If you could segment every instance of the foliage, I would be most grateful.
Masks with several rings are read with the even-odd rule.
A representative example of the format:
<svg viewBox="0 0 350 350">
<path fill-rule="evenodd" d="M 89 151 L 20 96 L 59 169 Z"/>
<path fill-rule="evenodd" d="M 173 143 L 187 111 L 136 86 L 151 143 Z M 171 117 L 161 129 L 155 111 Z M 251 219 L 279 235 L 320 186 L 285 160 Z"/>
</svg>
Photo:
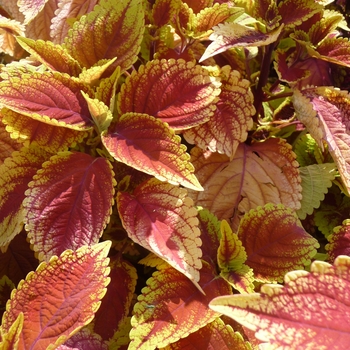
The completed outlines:
<svg viewBox="0 0 350 350">
<path fill-rule="evenodd" d="M 196 0 L 51 0 L 1 1 L 0 6 L 1 65 L 0 78 L 0 300 L 2 311 L 0 346 L 4 349 L 231 349 L 324 348 L 345 349 L 350 341 L 348 288 L 350 265 L 349 214 L 350 202 L 350 48 L 345 4 L 341 1 L 287 0 L 232 1 Z"/>
</svg>

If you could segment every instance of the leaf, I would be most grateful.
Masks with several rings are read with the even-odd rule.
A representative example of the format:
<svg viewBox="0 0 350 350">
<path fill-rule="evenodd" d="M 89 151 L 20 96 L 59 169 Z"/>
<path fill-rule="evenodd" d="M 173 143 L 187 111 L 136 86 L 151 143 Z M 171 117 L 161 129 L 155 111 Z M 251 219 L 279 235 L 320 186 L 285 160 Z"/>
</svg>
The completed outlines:
<svg viewBox="0 0 350 350">
<path fill-rule="evenodd" d="M 80 93 L 80 89 L 87 93 L 91 94 L 91 89 L 85 85 L 77 82 L 69 77 L 61 75 L 58 73 L 34 73 L 30 74 L 23 74 L 20 78 L 14 77 L 0 82 L 0 103 L 4 106 L 16 112 L 46 123 L 57 126 L 62 126 L 76 130 L 86 130 L 92 126 L 91 120 L 86 101 Z"/>
<path fill-rule="evenodd" d="M 2 321 L 2 329 L 6 334 L 21 311 L 24 315 L 23 328 L 19 342 L 19 349 L 34 347 L 46 349 L 49 345 L 53 344 L 57 346 L 64 343 L 72 334 L 91 321 L 100 305 L 100 301 L 106 292 L 106 287 L 110 281 L 108 277 L 109 272 L 107 255 L 112 242 L 107 241 L 90 247 L 84 246 L 74 252 L 67 250 L 59 257 L 52 257 L 48 263 L 41 263 L 36 271 L 29 274 L 26 279 L 20 282 L 17 288 L 12 294 Z"/>
<path fill-rule="evenodd" d="M 213 267 L 204 262 L 201 271 L 200 285 L 206 294 L 204 295 L 181 273 L 166 264 L 162 265 L 159 271 L 155 272 L 147 282 L 147 287 L 143 288 L 134 309 L 134 315 L 131 322 L 133 327 L 130 333 L 131 341 L 129 347 L 130 350 L 138 349 L 141 350 L 145 349 L 149 350 L 164 347 L 185 337 L 213 321 L 219 316 L 216 312 L 212 312 L 207 306 L 209 302 L 216 296 L 227 294 L 231 294 L 231 288 L 224 280 L 215 274 Z"/>
<path fill-rule="evenodd" d="M 312 0 L 284 0 L 278 3 L 278 13 L 282 18 L 282 22 L 285 26 L 285 30 L 295 27 L 299 25 L 303 22 L 310 18 L 315 14 L 323 10 L 323 6 L 316 1 Z"/>
<path fill-rule="evenodd" d="M 96 64 L 89 68 L 84 67 L 82 71 L 79 75 L 79 80 L 84 83 L 88 84 L 91 86 L 96 86 L 99 82 L 99 81 L 102 76 L 112 64 L 116 61 L 116 56 L 115 58 L 109 59 L 103 59 L 97 62 Z"/>
<path fill-rule="evenodd" d="M 318 241 L 306 232 L 303 228 L 295 212 L 281 204 L 267 204 L 263 207 L 258 207 L 248 212 L 241 221 L 238 232 L 238 236 L 242 243 L 246 251 L 247 256 L 246 264 L 253 269 L 255 277 L 258 281 L 274 283 L 282 281 L 285 274 L 289 271 L 302 268 L 310 263 L 312 257 L 314 256 L 319 245 Z"/>
<path fill-rule="evenodd" d="M 24 24 L 27 24 L 37 16 L 40 11 L 44 8 L 45 4 L 48 0 L 18 0 L 17 3 L 20 12 L 24 14 L 25 18 Z"/>
<path fill-rule="evenodd" d="M 144 29 L 144 20 L 143 7 L 140 0 L 120 0 L 117 5 L 112 0 L 101 0 L 90 13 L 81 17 L 79 21 L 75 22 L 72 29 L 68 33 L 64 46 L 71 55 L 84 67 L 89 68 L 102 59 L 111 59 L 117 56 L 114 67 L 119 66 L 123 72 L 129 68 L 136 60 L 139 51 Z"/>
<path fill-rule="evenodd" d="M 0 167 L 2 163 L 3 164 L 4 160 L 12 154 L 15 150 L 19 150 L 22 146 L 21 143 L 16 140 L 10 137 L 10 133 L 6 130 L 6 126 L 3 122 L 3 114 L 0 114 Z"/>
<path fill-rule="evenodd" d="M 242 293 L 252 292 L 254 291 L 254 287 L 253 283 L 254 279 L 252 271 L 245 263 L 247 259 L 247 255 L 241 241 L 236 234 L 233 233 L 227 221 L 223 220 L 220 227 L 221 234 L 220 241 L 220 245 L 217 254 L 217 259 L 220 270 L 220 275 L 224 278 L 236 289 Z"/>
<path fill-rule="evenodd" d="M 37 170 L 41 168 L 42 163 L 49 158 L 50 154 L 38 147 L 33 147 L 29 148 L 23 148 L 19 151 L 15 151 L 0 167 L 0 247 L 5 247 L 15 236 L 21 232 L 23 225 L 24 215 L 22 207 L 22 203 L 25 197 L 25 192 L 28 187 L 28 183 L 31 181 Z"/>
<path fill-rule="evenodd" d="M 265 46 L 277 41 L 278 38 L 282 30 L 283 26 L 281 26 L 274 30 L 268 33 L 263 33 L 255 29 L 237 23 L 227 22 L 229 23 L 220 24 L 213 28 L 214 32 L 208 38 L 213 41 L 207 48 L 204 54 L 200 59 L 199 63 L 213 56 L 226 51 L 227 50 L 234 47 Z"/>
<path fill-rule="evenodd" d="M 328 261 L 333 264 L 336 258 L 341 255 L 345 255 L 350 256 L 350 220 L 344 220 L 341 226 L 338 226 L 333 229 L 333 233 L 327 237 L 329 243 L 325 247 L 328 254 Z"/>
<path fill-rule="evenodd" d="M 108 286 L 107 292 L 102 301 L 101 306 L 96 313 L 93 323 L 94 332 L 100 335 L 104 339 L 110 339 L 118 328 L 118 327 L 128 316 L 133 299 L 137 280 L 137 273 L 132 264 L 120 257 L 113 257 L 110 264 L 111 271 L 109 275 L 111 282 Z"/>
<path fill-rule="evenodd" d="M 183 2 L 187 4 L 189 8 L 191 8 L 192 9 L 194 13 L 199 13 L 199 12 L 207 7 L 211 7 L 213 2 L 213 0 L 184 0 Z"/>
<path fill-rule="evenodd" d="M 186 147 L 180 143 L 181 139 L 163 122 L 153 117 L 146 114 L 132 113 L 127 113 L 120 117 L 117 122 L 112 123 L 107 132 L 102 132 L 102 142 L 109 152 L 115 159 L 143 172 L 154 176 L 161 181 L 167 181 L 172 184 L 177 185 L 179 184 L 197 191 L 203 189 L 193 173 L 193 167 L 189 160 L 189 156 L 186 152 Z"/>
<path fill-rule="evenodd" d="M 319 207 L 322 200 L 324 200 L 324 194 L 328 192 L 328 188 L 332 186 L 332 181 L 335 177 L 334 169 L 335 171 L 335 163 L 327 163 L 325 164 L 315 164 L 306 166 L 299 169 L 301 178 L 302 180 L 301 185 L 303 190 L 302 191 L 301 208 L 296 212 L 300 220 L 305 219 L 307 215 L 311 215 L 314 209 Z"/>
<path fill-rule="evenodd" d="M 118 210 L 124 227 L 132 240 L 164 259 L 173 267 L 182 273 L 194 282 L 199 282 L 199 271 L 202 265 L 200 258 L 202 254 L 200 249 L 201 243 L 200 237 L 200 232 L 198 228 L 197 211 L 193 206 L 193 202 L 187 195 L 187 191 L 166 183 L 163 183 L 153 178 L 139 185 L 133 193 L 119 192 L 117 198 Z"/>
<path fill-rule="evenodd" d="M 61 0 L 58 4 L 58 8 L 55 12 L 55 16 L 51 20 L 50 35 L 54 43 L 62 44 L 64 40 L 67 35 L 70 28 L 69 22 L 74 19 L 80 18 L 81 16 L 91 12 L 98 1 L 96 0 Z"/>
<path fill-rule="evenodd" d="M 201 206 L 209 210 L 221 220 L 224 219 L 231 222 L 234 231 L 238 227 L 239 217 L 253 208 L 270 203 L 281 203 L 293 209 L 300 209 L 301 189 L 299 171 L 295 159 L 295 155 L 288 144 L 282 139 L 269 139 L 262 143 L 256 143 L 251 146 L 244 144 L 239 145 L 234 157 L 230 162 L 228 156 L 201 150 L 195 147 L 191 152 L 192 162 L 195 168 L 195 173 L 203 187 L 204 191 L 199 193 L 191 191 L 188 192 L 197 206 Z"/>
<path fill-rule="evenodd" d="M 44 150 L 51 153 L 55 153 L 59 151 L 64 151 L 68 149 L 68 147 L 73 147 L 78 143 L 82 142 L 88 135 L 88 131 L 81 131 L 55 125 L 51 125 L 21 114 L 15 112 L 9 109 L 5 108 L 2 111 L 3 121 L 8 125 L 7 129 L 13 139 L 23 142 L 24 146 L 29 147 L 36 145 L 40 147 Z"/>
<path fill-rule="evenodd" d="M 267 343 L 268 349 L 346 349 L 350 341 L 349 295 L 348 290 L 350 286 L 350 258 L 342 256 L 337 258 L 333 266 L 323 262 L 316 261 L 312 263 L 310 273 L 303 271 L 297 271 L 289 272 L 285 277 L 285 286 L 273 285 L 263 285 L 260 294 L 224 296 L 213 300 L 210 304 L 210 308 L 226 315 L 254 331 L 257 338 Z"/>
<path fill-rule="evenodd" d="M 202 349 L 213 350 L 217 349 L 224 350 L 251 350 L 249 343 L 245 341 L 240 333 L 234 332 L 231 326 L 226 325 L 219 317 L 212 322 L 201 328 L 197 331 L 184 338 L 161 349 L 162 350 L 180 350 L 184 349 L 189 350 L 204 350 Z"/>
<path fill-rule="evenodd" d="M 315 154 L 320 151 L 315 140 L 309 133 L 302 135 L 295 141 L 294 146 L 294 153 L 295 151 L 297 157 L 296 159 L 300 166 L 301 167 L 307 167 L 308 165 L 312 165 L 316 163 L 317 163 Z"/>
<path fill-rule="evenodd" d="M 213 114 L 216 108 L 215 103 L 220 92 L 219 88 L 220 84 L 214 77 L 210 77 L 208 72 L 202 67 L 191 62 L 186 62 L 182 59 L 176 60 L 172 59 L 168 60 L 154 60 L 139 68 L 138 72 L 134 71 L 127 79 L 118 96 L 118 110 L 120 115 L 129 112 L 145 113 L 160 119 L 174 129 L 186 129 L 207 121 Z"/>
<path fill-rule="evenodd" d="M 337 165 L 342 180 L 346 188 L 350 191 L 350 127 L 349 123 L 350 113 L 350 101 L 348 92 L 344 91 L 340 91 L 330 87 L 308 88 L 302 91 L 303 96 L 300 98 L 300 93 L 296 93 L 294 99 L 294 105 L 298 118 L 304 123 L 311 135 L 318 143 L 322 148 L 322 141 L 325 140 L 328 145 L 329 151 Z M 301 103 L 306 103 L 302 107 Z M 312 113 L 307 115 L 308 112 Z"/>
<path fill-rule="evenodd" d="M 67 152 L 59 153 L 43 164 L 43 168 L 36 173 L 26 193 L 26 198 L 23 204 L 25 208 L 25 223 L 31 243 L 39 254 L 39 261 L 48 260 L 51 256 L 60 254 L 67 249 L 77 250 L 81 245 L 97 243 L 110 217 L 113 200 L 115 180 L 111 165 L 105 158 L 94 158 L 87 154 Z"/>
<path fill-rule="evenodd" d="M 75 334 L 70 338 L 62 345 L 57 348 L 57 350 L 75 350 L 79 349 L 90 350 L 106 350 L 110 349 L 107 344 L 107 341 L 102 340 L 102 338 L 97 334 L 93 332 L 88 328 L 84 326 L 79 332 Z"/>
<path fill-rule="evenodd" d="M 18 349 L 19 340 L 22 332 L 23 326 L 24 317 L 22 312 L 21 311 L 18 315 L 18 316 L 11 326 L 6 334 L 0 334 L 2 335 L 0 345 L 2 350 L 7 350 Z"/>
<path fill-rule="evenodd" d="M 17 44 L 16 39 L 16 35 L 24 35 L 25 26 L 21 22 L 1 16 L 0 19 L 0 51 L 12 56 L 16 55 Z"/>
<path fill-rule="evenodd" d="M 81 68 L 78 62 L 72 57 L 68 53 L 62 46 L 53 44 L 51 41 L 36 40 L 36 41 L 29 38 L 21 37 L 17 37 L 17 42 L 28 52 L 36 59 L 43 64 L 45 64 L 50 70 L 68 74 L 72 76 L 77 76 L 81 72 Z"/>
<path fill-rule="evenodd" d="M 152 8 L 152 21 L 155 26 L 159 27 L 159 28 L 172 22 L 174 17 L 176 17 L 181 6 L 181 2 L 176 0 L 156 0 L 153 5 Z"/>
<path fill-rule="evenodd" d="M 203 149 L 207 148 L 213 152 L 224 153 L 231 158 L 233 157 L 237 148 L 240 143 L 245 141 L 248 135 L 247 131 L 252 128 L 253 124 L 252 116 L 256 113 L 253 104 L 253 95 L 249 88 L 250 84 L 248 80 L 242 79 L 238 71 L 232 71 L 225 77 L 223 77 L 221 91 L 215 113 L 207 123 L 198 126 L 185 131 L 184 136 L 189 143 L 195 144 Z"/>
</svg>

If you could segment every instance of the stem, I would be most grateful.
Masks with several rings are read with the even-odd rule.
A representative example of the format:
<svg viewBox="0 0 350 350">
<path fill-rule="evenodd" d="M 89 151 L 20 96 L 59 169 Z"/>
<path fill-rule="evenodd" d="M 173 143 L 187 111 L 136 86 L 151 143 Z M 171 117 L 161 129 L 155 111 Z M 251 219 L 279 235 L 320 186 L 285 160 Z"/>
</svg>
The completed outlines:
<svg viewBox="0 0 350 350">
<path fill-rule="evenodd" d="M 270 71 L 270 67 L 271 59 L 274 48 L 274 43 L 272 43 L 266 47 L 265 50 L 262 64 L 258 83 L 257 87 L 255 91 L 255 95 L 254 106 L 256 110 L 256 116 L 258 116 L 259 115 L 264 97 L 263 87 L 266 85 Z"/>
</svg>

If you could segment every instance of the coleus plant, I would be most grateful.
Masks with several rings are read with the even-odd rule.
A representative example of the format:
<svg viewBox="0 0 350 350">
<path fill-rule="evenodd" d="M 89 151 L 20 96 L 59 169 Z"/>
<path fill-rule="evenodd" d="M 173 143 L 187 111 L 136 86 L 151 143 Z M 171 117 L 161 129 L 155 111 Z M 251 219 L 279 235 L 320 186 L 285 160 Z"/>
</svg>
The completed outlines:
<svg viewBox="0 0 350 350">
<path fill-rule="evenodd" d="M 1 294 L 2 317 L 0 345 L 4 349 L 171 349 L 346 348 L 350 341 L 350 325 L 348 288 L 350 268 L 349 200 L 350 182 L 350 112 L 349 85 L 350 49 L 345 2 L 302 0 L 217 1 L 209 0 L 119 0 L 82 1 L 76 0 L 2 0 L 0 17 L 2 60 L 0 88 L 1 117 L 0 122 L 0 200 Z"/>
</svg>

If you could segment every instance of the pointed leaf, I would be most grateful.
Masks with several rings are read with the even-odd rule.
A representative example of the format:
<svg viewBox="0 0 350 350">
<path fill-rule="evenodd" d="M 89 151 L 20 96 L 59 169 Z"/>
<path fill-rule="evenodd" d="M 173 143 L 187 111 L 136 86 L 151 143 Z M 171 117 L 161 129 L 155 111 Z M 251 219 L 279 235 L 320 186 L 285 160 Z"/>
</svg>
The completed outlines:
<svg viewBox="0 0 350 350">
<path fill-rule="evenodd" d="M 102 301 L 101 306 L 94 317 L 93 326 L 94 332 L 100 335 L 103 339 L 107 339 L 111 338 L 117 329 L 119 324 L 125 320 L 129 314 L 130 309 L 134 296 L 137 278 L 137 273 L 135 268 L 127 261 L 119 257 L 111 258 L 110 268 L 111 268 L 110 276 L 111 282 L 108 286 L 107 292 Z"/>
<path fill-rule="evenodd" d="M 231 326 L 226 325 L 219 317 L 212 322 L 201 328 L 196 332 L 191 334 L 185 338 L 169 345 L 161 350 L 205 350 L 213 350 L 217 349 L 224 350 L 251 350 L 251 346 L 243 338 L 240 333 L 234 332 Z"/>
<path fill-rule="evenodd" d="M 202 67 L 191 62 L 186 62 L 182 59 L 176 60 L 172 59 L 168 60 L 154 60 L 141 67 L 138 72 L 134 71 L 123 86 L 118 97 L 118 110 L 120 114 L 130 112 L 145 113 L 158 118 L 168 123 L 171 128 L 176 129 L 185 129 L 202 123 L 208 120 L 215 110 L 216 97 L 220 92 L 219 88 L 220 84 L 215 78 L 209 76 L 209 73 Z"/>
<path fill-rule="evenodd" d="M 0 247 L 6 246 L 15 236 L 21 232 L 23 225 L 24 215 L 22 207 L 22 203 L 25 197 L 25 192 L 28 187 L 28 183 L 31 181 L 37 170 L 41 168 L 42 163 L 50 157 L 50 154 L 38 147 L 33 147 L 29 148 L 23 148 L 19 151 L 15 151 L 0 167 Z"/>
<path fill-rule="evenodd" d="M 191 152 L 193 165 L 196 169 L 195 173 L 204 188 L 203 192 L 198 192 L 189 191 L 189 195 L 194 199 L 196 205 L 202 206 L 210 211 L 220 219 L 224 219 L 231 222 L 234 232 L 237 228 L 240 216 L 255 207 L 269 203 L 281 203 L 296 210 L 300 208 L 301 191 L 299 171 L 290 145 L 283 140 L 275 138 L 261 143 L 256 143 L 251 146 L 244 144 L 239 145 L 232 161 L 225 155 L 203 151 L 195 147 Z"/>
<path fill-rule="evenodd" d="M 24 24 L 28 24 L 31 20 L 35 18 L 37 15 L 43 8 L 45 4 L 48 0 L 18 0 L 17 3 L 20 12 L 24 13 L 25 19 Z"/>
<path fill-rule="evenodd" d="M 176 185 L 180 184 L 184 186 L 198 191 L 202 189 L 201 185 L 193 174 L 193 167 L 189 160 L 189 156 L 186 152 L 186 147 L 180 143 L 181 139 L 163 122 L 147 114 L 127 113 L 120 117 L 119 120 L 111 125 L 107 132 L 102 132 L 102 141 L 106 148 L 115 159 L 143 172 L 154 176 L 161 181 L 167 181 L 172 184 Z"/>
<path fill-rule="evenodd" d="M 333 263 L 337 257 L 341 255 L 345 255 L 350 256 L 350 220 L 343 220 L 342 226 L 338 226 L 333 229 L 333 234 L 327 237 L 329 243 L 325 247 L 329 257 L 328 262 Z"/>
<path fill-rule="evenodd" d="M 38 40 L 36 41 L 29 38 L 17 37 L 17 40 L 20 45 L 36 59 L 40 62 L 46 65 L 50 70 L 68 74 L 72 76 L 77 76 L 81 72 L 81 68 L 78 62 L 68 54 L 68 53 L 61 45 L 56 45 L 49 41 Z"/>
<path fill-rule="evenodd" d="M 159 28 L 165 25 L 170 24 L 173 20 L 173 18 L 177 16 L 180 8 L 181 6 L 181 2 L 177 0 L 156 0 L 153 5 L 152 8 L 152 24 L 153 24 Z"/>
<path fill-rule="evenodd" d="M 333 63 L 348 67 L 350 67 L 350 61 L 349 57 L 350 53 L 350 41 L 346 38 L 327 38 L 318 46 L 316 52 L 310 50 L 310 54 L 320 59 Z"/>
<path fill-rule="evenodd" d="M 28 274 L 26 280 L 20 282 L 17 289 L 12 294 L 5 313 L 3 317 L 2 328 L 4 332 L 8 332 L 12 324 L 21 311 L 24 316 L 23 329 L 20 337 L 19 349 L 34 347 L 46 349 L 51 344 L 60 345 L 76 331 L 91 321 L 100 305 L 100 301 L 106 292 L 106 287 L 109 282 L 108 276 L 109 272 L 107 256 L 111 243 L 107 241 L 90 247 L 85 246 L 74 252 L 67 250 L 59 257 L 52 257 L 48 263 L 41 263 L 37 270 Z"/>
<path fill-rule="evenodd" d="M 342 256 L 337 258 L 333 266 L 323 262 L 313 262 L 311 266 L 311 272 L 301 271 L 289 272 L 285 277 L 285 286 L 266 285 L 261 288 L 261 294 L 225 296 L 214 299 L 209 306 L 214 310 L 225 314 L 254 331 L 257 338 L 267 343 L 269 349 L 346 349 L 350 343 L 350 301 L 348 291 L 350 287 L 350 258 Z"/>
<path fill-rule="evenodd" d="M 153 178 L 148 180 L 136 188 L 132 195 L 125 192 L 119 192 L 117 197 L 118 209 L 124 227 L 132 240 L 161 257 L 177 270 L 183 273 L 194 282 L 198 282 L 199 278 L 199 270 L 202 266 L 200 258 L 202 254 L 200 249 L 201 241 L 199 237 L 200 233 L 198 226 L 197 211 L 193 206 L 193 202 L 187 195 L 187 191 L 167 183 L 163 183 Z"/>
<path fill-rule="evenodd" d="M 231 287 L 221 278 L 215 274 L 213 267 L 204 262 L 201 271 L 201 277 L 199 283 L 205 292 L 205 296 L 182 274 L 171 267 L 166 265 L 161 267 L 160 271 L 155 272 L 151 278 L 147 281 L 147 287 L 143 288 L 134 309 L 134 315 L 132 319 L 133 328 L 130 333 L 131 342 L 128 349 L 132 350 L 137 349 L 141 350 L 145 349 L 149 350 L 165 346 L 187 336 L 187 335 L 196 331 L 200 328 L 215 320 L 219 315 L 208 308 L 208 302 L 217 296 L 231 293 Z"/>
<path fill-rule="evenodd" d="M 44 163 L 42 168 L 34 177 L 27 190 L 24 205 L 26 213 L 25 219 L 26 227 L 31 243 L 39 254 L 39 261 L 47 260 L 53 255 L 57 255 L 68 249 L 75 250 L 83 245 L 97 243 L 110 217 L 113 200 L 115 180 L 111 165 L 105 158 L 94 158 L 87 154 L 81 153 L 74 153 L 66 151 L 52 157 L 49 161 Z"/>
<path fill-rule="evenodd" d="M 7 128 L 12 138 L 22 142 L 24 146 L 29 147 L 36 145 L 40 147 L 44 150 L 51 153 L 56 153 L 60 151 L 64 151 L 68 149 L 68 147 L 73 147 L 87 137 L 89 131 L 81 131 L 55 125 L 51 125 L 21 114 L 15 112 L 5 107 L 2 112 L 4 122 L 8 125 Z"/>
<path fill-rule="evenodd" d="M 61 44 L 67 36 L 68 32 L 71 27 L 69 23 L 74 19 L 77 19 L 86 14 L 92 11 L 98 0 L 61 0 L 58 4 L 58 8 L 55 12 L 55 16 L 51 19 L 50 34 L 53 42 L 56 43 Z"/>
<path fill-rule="evenodd" d="M 37 120 L 53 125 L 58 125 L 77 130 L 83 130 L 91 127 L 92 124 L 86 101 L 80 93 L 80 89 L 87 93 L 91 94 L 91 89 L 86 86 L 58 73 L 32 73 L 31 75 L 23 74 L 20 78 L 14 77 L 0 82 L 0 103 L 4 106 L 16 112 L 30 117 Z"/>
<path fill-rule="evenodd" d="M 19 150 L 22 146 L 22 144 L 10 136 L 10 133 L 6 130 L 6 126 L 3 122 L 3 114 L 1 114 L 0 117 L 0 165 L 3 164 L 4 160 L 12 154 L 15 150 Z"/>
<path fill-rule="evenodd" d="M 25 29 L 22 23 L 18 22 L 18 21 L 0 16 L 0 51 L 10 55 L 14 56 L 16 52 L 16 48 L 18 45 L 16 41 L 16 35 L 24 35 L 24 31 Z"/>
<path fill-rule="evenodd" d="M 9 350 L 18 349 L 19 340 L 23 329 L 24 314 L 21 311 L 16 319 L 10 327 L 7 333 L 3 334 L 1 334 L 1 340 L 0 345 L 2 350 Z"/>
<path fill-rule="evenodd" d="M 332 181 L 335 177 L 335 163 L 327 163 L 325 164 L 315 164 L 299 168 L 300 174 L 302 180 L 301 185 L 303 189 L 302 192 L 301 208 L 297 212 L 299 219 L 305 219 L 307 215 L 311 215 L 314 209 L 320 207 L 320 202 L 324 199 L 324 195 L 328 192 L 328 188 L 332 186 Z"/>
<path fill-rule="evenodd" d="M 139 51 L 144 29 L 144 20 L 143 7 L 140 0 L 120 0 L 116 5 L 114 1 L 108 0 L 101 0 L 90 13 L 81 17 L 79 21 L 75 22 L 73 26 L 65 40 L 65 46 L 70 54 L 84 67 L 90 67 L 102 59 L 110 59 L 118 57 L 113 67 L 120 66 L 122 71 L 128 69 L 135 61 Z"/>
<path fill-rule="evenodd" d="M 203 149 L 207 148 L 213 152 L 224 153 L 232 158 L 240 142 L 244 142 L 248 135 L 247 131 L 253 126 L 253 122 L 252 117 L 255 113 L 255 109 L 253 105 L 253 96 L 249 88 L 250 84 L 248 80 L 242 79 L 238 71 L 231 71 L 228 76 L 223 77 L 221 91 L 217 105 L 217 109 L 208 122 L 197 127 L 188 130 L 184 132 L 185 139 L 190 143 L 195 144 Z"/>
<path fill-rule="evenodd" d="M 258 207 L 247 213 L 241 221 L 239 228 L 238 235 L 246 251 L 248 257 L 245 263 L 252 268 L 256 279 L 263 282 L 281 282 L 285 274 L 289 271 L 302 268 L 311 262 L 311 258 L 316 254 L 316 249 L 320 247 L 318 241 L 306 232 L 303 228 L 296 214 L 290 209 L 280 204 L 276 205 L 268 204 L 263 207 Z"/>
<path fill-rule="evenodd" d="M 213 41 L 208 47 L 199 62 L 201 62 L 213 56 L 226 51 L 227 50 L 234 47 L 261 46 L 269 45 L 277 40 L 282 30 L 283 26 L 281 26 L 274 30 L 268 33 L 263 33 L 255 29 L 237 23 L 227 22 L 229 23 L 220 24 L 212 29 L 215 31 L 210 35 L 209 39 Z"/>
<path fill-rule="evenodd" d="M 305 125 L 310 133 L 322 148 L 323 139 L 327 142 L 329 150 L 337 166 L 344 184 L 348 191 L 350 190 L 350 126 L 349 122 L 350 114 L 350 100 L 348 92 L 329 87 L 321 87 L 317 88 L 304 89 L 301 96 L 299 91 L 294 94 L 294 106 L 298 117 Z"/>
<path fill-rule="evenodd" d="M 239 291 L 239 293 L 244 294 L 249 293 L 253 293 L 255 287 L 253 282 L 255 281 L 253 270 L 247 265 L 243 264 L 241 268 L 237 271 L 231 270 L 221 271 L 220 276 L 226 280 L 235 290 Z"/>
</svg>

